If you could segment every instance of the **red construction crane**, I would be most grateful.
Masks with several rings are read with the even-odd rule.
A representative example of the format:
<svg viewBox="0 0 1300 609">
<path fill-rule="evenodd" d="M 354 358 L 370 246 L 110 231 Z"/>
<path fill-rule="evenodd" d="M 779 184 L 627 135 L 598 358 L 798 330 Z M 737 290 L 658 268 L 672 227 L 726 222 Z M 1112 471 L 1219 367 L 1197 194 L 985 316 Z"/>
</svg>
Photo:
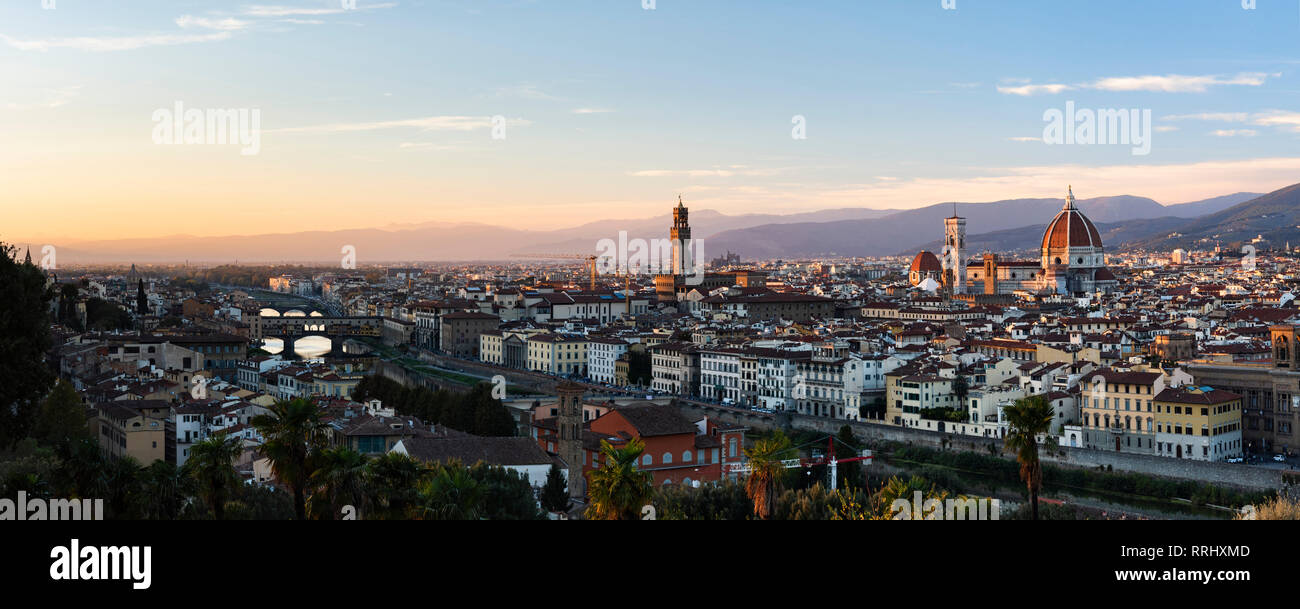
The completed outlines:
<svg viewBox="0 0 1300 609">
<path fill-rule="evenodd" d="M 830 466 L 830 490 L 837 490 L 837 467 L 839 463 L 856 462 L 864 462 L 869 466 L 873 460 L 872 451 L 864 449 L 859 452 L 858 456 L 838 460 L 834 451 L 834 442 L 839 440 L 833 435 L 827 434 L 827 451 L 825 455 L 819 456 L 815 455 L 811 458 L 786 459 L 781 462 L 782 467 L 789 469 L 796 468 L 805 468 L 819 466 Z M 738 464 L 724 464 L 723 473 L 729 473 L 746 474 L 752 471 L 747 462 Z M 813 442 L 809 442 L 795 449 L 807 446 Z"/>
</svg>

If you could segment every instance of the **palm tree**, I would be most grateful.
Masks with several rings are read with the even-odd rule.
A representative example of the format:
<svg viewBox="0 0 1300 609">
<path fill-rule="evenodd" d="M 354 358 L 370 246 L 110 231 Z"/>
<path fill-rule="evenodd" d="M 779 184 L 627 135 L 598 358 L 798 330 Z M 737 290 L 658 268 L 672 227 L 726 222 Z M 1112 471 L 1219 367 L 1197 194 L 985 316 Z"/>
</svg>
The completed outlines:
<svg viewBox="0 0 1300 609">
<path fill-rule="evenodd" d="M 75 498 L 102 498 L 108 496 L 109 490 L 106 473 L 107 461 L 100 449 L 96 440 L 87 437 L 58 448 L 63 465 L 58 471 L 60 493 Z"/>
<path fill-rule="evenodd" d="M 143 510 L 145 518 L 157 520 L 171 520 L 177 518 L 189 501 L 192 479 L 187 476 L 183 470 L 164 460 L 157 460 L 144 470 L 142 481 L 144 500 Z"/>
<path fill-rule="evenodd" d="M 482 490 L 477 481 L 464 466 L 457 461 L 437 467 L 436 473 L 422 482 L 419 491 L 422 504 L 421 514 L 426 518 L 434 520 L 478 520 L 482 511 Z"/>
<path fill-rule="evenodd" d="M 872 519 L 881 520 L 904 519 L 913 519 L 913 514 L 922 512 L 925 501 L 934 500 L 941 506 L 948 497 L 948 492 L 937 489 L 935 485 L 921 477 L 914 475 L 907 479 L 891 476 L 873 497 Z M 915 505 L 916 491 L 921 493 L 922 505 Z M 907 509 L 907 517 L 903 519 L 901 508 Z M 907 502 L 900 504 L 900 500 Z"/>
<path fill-rule="evenodd" d="M 603 465 L 589 474 L 590 483 L 588 491 L 590 500 L 586 513 L 587 518 L 613 520 L 632 520 L 637 518 L 643 506 L 649 504 L 652 491 L 653 474 L 637 469 L 637 463 L 645 448 L 642 440 L 633 437 L 623 448 L 617 448 L 602 439 L 601 451 L 605 458 Z"/>
<path fill-rule="evenodd" d="M 143 503 L 141 477 L 142 468 L 138 460 L 131 456 L 126 455 L 116 458 L 109 458 L 105 463 L 104 475 L 108 490 L 106 501 L 110 516 L 114 519 L 137 519 Z"/>
<path fill-rule="evenodd" d="M 758 439 L 753 446 L 743 450 L 750 470 L 745 486 L 746 491 L 753 505 L 754 516 L 765 520 L 769 518 L 774 510 L 777 481 L 785 469 L 781 461 L 789 456 L 792 451 L 789 439 L 778 430 L 769 437 Z"/>
<path fill-rule="evenodd" d="M 290 487 L 292 493 L 296 520 L 306 519 L 306 491 L 312 471 L 311 461 L 321 447 L 326 424 L 321 420 L 319 408 L 309 400 L 299 399 L 278 402 L 269 407 L 270 413 L 253 417 L 252 424 L 265 440 L 261 451 L 270 460 L 275 478 Z"/>
<path fill-rule="evenodd" d="M 223 434 L 210 437 L 192 445 L 190 449 L 190 454 L 183 468 L 187 475 L 197 482 L 199 495 L 211 510 L 215 519 L 222 520 L 225 514 L 225 505 L 232 496 L 240 483 L 233 464 L 243 450 L 241 439 L 237 436 Z"/>
<path fill-rule="evenodd" d="M 348 447 L 340 447 L 320 451 L 317 461 L 317 469 L 311 473 L 309 480 L 314 491 L 308 501 L 308 509 L 317 519 L 333 519 L 347 505 L 352 505 L 358 511 L 365 510 L 371 477 L 367 457 Z"/>
<path fill-rule="evenodd" d="M 1049 402 L 1041 394 L 1017 400 L 1014 405 L 1005 408 L 1004 413 L 1010 427 L 1005 440 L 1006 447 L 1015 452 L 1020 466 L 1020 477 L 1027 485 L 1030 498 L 1033 519 L 1038 520 L 1038 493 L 1042 485 L 1042 470 L 1038 449 L 1038 436 L 1048 434 L 1055 413 Z M 1048 435 L 1049 442 L 1054 440 Z"/>
<path fill-rule="evenodd" d="M 429 467 L 405 454 L 394 452 L 389 452 L 370 461 L 368 467 L 374 498 L 371 511 L 372 515 L 378 518 L 400 519 L 412 517 L 419 500 L 417 489 L 430 472 Z"/>
</svg>

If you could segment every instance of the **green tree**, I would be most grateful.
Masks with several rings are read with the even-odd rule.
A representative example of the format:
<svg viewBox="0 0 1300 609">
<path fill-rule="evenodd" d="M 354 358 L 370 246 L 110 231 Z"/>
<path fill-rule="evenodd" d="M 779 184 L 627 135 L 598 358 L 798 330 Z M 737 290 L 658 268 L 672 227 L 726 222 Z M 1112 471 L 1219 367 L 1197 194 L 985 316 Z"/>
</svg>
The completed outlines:
<svg viewBox="0 0 1300 609">
<path fill-rule="evenodd" d="M 969 383 L 965 376 L 958 374 L 952 382 L 951 387 L 952 394 L 957 398 L 958 408 L 964 413 L 966 410 L 966 400 L 969 394 Z"/>
<path fill-rule="evenodd" d="M 371 512 L 376 518 L 393 519 L 413 518 L 419 501 L 418 489 L 424 479 L 430 474 L 430 470 L 420 462 L 402 453 L 390 452 L 370 461 L 369 465 L 373 496 L 371 503 Z"/>
<path fill-rule="evenodd" d="M 49 306 L 54 295 L 46 286 L 46 277 L 41 269 L 29 263 L 17 263 L 16 248 L 0 241 L 0 303 L 0 380 L 0 448 L 10 449 L 29 434 L 34 424 L 40 401 L 53 385 L 54 377 L 46 363 L 46 354 L 51 346 Z"/>
<path fill-rule="evenodd" d="M 476 520 L 480 518 L 482 493 L 478 482 L 460 463 L 452 463 L 436 467 L 434 473 L 422 482 L 419 491 L 421 503 L 421 513 L 424 518 L 432 520 Z"/>
<path fill-rule="evenodd" d="M 523 474 L 503 467 L 490 465 L 482 461 L 469 468 L 469 473 L 477 481 L 480 492 L 479 517 L 490 520 L 535 520 L 544 518 L 532 486 L 527 477 Z"/>
<path fill-rule="evenodd" d="M 367 457 L 350 448 L 340 447 L 321 450 L 314 464 L 317 468 L 310 474 L 310 483 L 313 491 L 306 505 L 313 518 L 329 520 L 337 518 L 345 506 L 350 505 L 359 513 L 368 512 L 368 502 L 371 474 Z"/>
<path fill-rule="evenodd" d="M 1038 520 L 1038 493 L 1042 485 L 1042 465 L 1039 458 L 1038 436 L 1048 434 L 1054 413 L 1050 404 L 1043 395 L 1036 395 L 1018 400 L 1012 406 L 1004 408 L 1004 413 L 1009 425 L 1009 429 L 1005 441 L 1005 446 L 1014 452 L 1020 465 L 1020 479 L 1026 483 L 1034 520 Z M 1048 436 L 1049 442 L 1053 438 Z"/>
<path fill-rule="evenodd" d="M 184 471 L 173 464 L 163 460 L 157 460 L 141 472 L 142 493 L 144 498 L 143 517 L 155 520 L 173 520 L 179 518 L 189 502 L 189 498 L 193 493 L 193 479 L 186 475 Z"/>
<path fill-rule="evenodd" d="M 743 450 L 750 470 L 746 482 L 746 491 L 752 501 L 754 514 L 757 518 L 765 520 L 771 517 L 775 503 L 778 479 L 786 472 L 781 461 L 792 457 L 793 453 L 789 439 L 779 430 L 768 437 L 758 439 L 753 446 Z"/>
<path fill-rule="evenodd" d="M 58 300 L 58 314 L 57 321 L 62 324 L 68 327 L 79 331 L 83 329 L 80 320 L 77 315 L 75 306 L 79 298 L 79 288 L 74 284 L 73 283 L 59 284 L 57 296 Z"/>
<path fill-rule="evenodd" d="M 861 446 L 850 425 L 845 424 L 841 426 L 834 445 L 837 458 L 841 459 L 857 457 Z M 839 480 L 836 485 L 841 488 L 850 489 L 859 488 L 863 485 L 864 477 L 861 461 L 851 461 L 846 463 L 842 462 L 837 464 Z"/>
<path fill-rule="evenodd" d="M 543 508 L 550 512 L 567 512 L 572 505 L 564 476 L 557 464 L 552 463 L 547 475 L 540 499 Z"/>
<path fill-rule="evenodd" d="M 590 501 L 586 511 L 587 519 L 632 520 L 638 518 L 642 507 L 650 503 L 653 476 L 648 472 L 641 471 L 636 467 L 644 448 L 644 443 L 638 438 L 633 438 L 622 448 L 616 448 L 605 440 L 601 440 L 601 452 L 605 457 L 603 465 L 589 474 L 588 494 Z"/>
<path fill-rule="evenodd" d="M 752 517 L 752 505 L 743 485 L 728 479 L 714 484 L 709 484 L 696 488 L 684 485 L 668 485 L 659 487 L 655 490 L 653 502 L 657 512 L 656 518 L 662 520 L 746 520 Z"/>
<path fill-rule="evenodd" d="M 107 492 L 105 498 L 107 517 L 115 519 L 136 519 L 141 516 L 144 500 L 141 481 L 141 473 L 143 469 L 135 458 L 130 456 L 105 459 L 103 469 Z"/>
<path fill-rule="evenodd" d="M 57 486 L 61 495 L 68 498 L 89 499 L 104 498 L 108 493 L 108 481 L 105 474 L 106 460 L 96 440 L 88 438 L 69 443 L 58 451 L 61 463 L 55 475 Z"/>
<path fill-rule="evenodd" d="M 86 411 L 79 396 L 71 384 L 59 378 L 51 392 L 42 402 L 35 426 L 34 437 L 44 444 L 56 447 L 60 447 L 89 437 Z"/>
<path fill-rule="evenodd" d="M 97 297 L 92 297 L 86 301 L 86 326 L 90 329 L 104 331 L 131 329 L 132 321 L 128 312 L 119 304 L 101 299 Z"/>
<path fill-rule="evenodd" d="M 880 520 L 890 520 L 898 516 L 894 509 L 894 503 L 899 500 L 906 500 L 910 507 L 915 501 L 916 493 L 921 492 L 922 501 L 934 500 L 941 504 L 947 499 L 948 493 L 939 489 L 924 477 L 914 475 L 906 479 L 892 476 L 872 498 L 871 504 L 873 519 Z M 915 506 L 919 509 L 924 506 Z"/>
<path fill-rule="evenodd" d="M 190 454 L 183 468 L 185 474 L 195 482 L 199 495 L 208 507 L 215 519 L 224 520 L 226 505 L 240 485 L 240 479 L 234 468 L 234 463 L 242 451 L 242 440 L 237 436 L 221 434 L 213 436 L 193 444 L 190 448 Z"/>
<path fill-rule="evenodd" d="M 310 482 L 312 460 L 323 445 L 323 434 L 327 426 L 321 419 L 319 408 L 309 400 L 299 399 L 278 402 L 269 407 L 270 413 L 253 417 L 252 424 L 265 440 L 261 451 L 270 461 L 275 478 L 290 488 L 292 494 L 296 520 L 306 520 L 306 492 Z"/>
</svg>

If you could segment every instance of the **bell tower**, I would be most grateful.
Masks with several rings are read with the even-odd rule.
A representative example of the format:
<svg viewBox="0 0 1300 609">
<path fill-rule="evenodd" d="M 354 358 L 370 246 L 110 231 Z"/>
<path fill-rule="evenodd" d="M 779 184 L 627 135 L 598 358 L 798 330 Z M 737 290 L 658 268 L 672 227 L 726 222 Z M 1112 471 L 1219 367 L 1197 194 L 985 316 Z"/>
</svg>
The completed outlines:
<svg viewBox="0 0 1300 609">
<path fill-rule="evenodd" d="M 957 215 L 955 202 L 953 216 L 945 219 L 945 237 L 942 262 L 944 271 L 944 283 L 951 295 L 964 294 L 966 290 L 966 219 Z"/>
<path fill-rule="evenodd" d="M 585 500 L 584 454 L 582 437 L 583 423 L 583 412 L 582 397 L 585 390 L 583 386 L 563 381 L 557 386 L 558 400 L 558 414 L 556 418 L 558 440 L 556 448 L 559 456 L 564 460 L 568 468 L 568 486 L 570 497 L 580 500 Z"/>
<path fill-rule="evenodd" d="M 670 231 L 670 237 L 672 248 L 672 265 L 671 274 L 680 277 L 687 274 L 687 262 L 686 257 L 689 253 L 686 248 L 690 248 L 691 232 L 688 220 L 688 209 L 684 205 L 679 194 L 679 204 L 673 211 L 673 225 Z"/>
</svg>

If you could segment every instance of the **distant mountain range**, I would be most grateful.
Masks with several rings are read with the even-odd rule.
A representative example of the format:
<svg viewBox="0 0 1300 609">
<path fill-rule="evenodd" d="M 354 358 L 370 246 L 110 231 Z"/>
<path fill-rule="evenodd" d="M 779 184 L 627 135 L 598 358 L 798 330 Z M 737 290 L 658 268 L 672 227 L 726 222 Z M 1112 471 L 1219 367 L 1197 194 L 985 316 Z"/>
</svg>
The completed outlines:
<svg viewBox="0 0 1300 609">
<path fill-rule="evenodd" d="M 706 240 L 705 251 L 717 252 L 729 249 L 747 257 L 762 258 L 797 257 L 833 254 L 847 256 L 883 256 L 917 251 L 927 244 L 939 242 L 943 234 L 943 220 L 954 213 L 954 203 L 942 203 L 870 220 L 849 220 L 832 223 L 782 223 L 722 232 Z M 1011 233 L 992 238 L 1002 246 L 992 249 L 1007 250 L 1037 247 L 1045 226 L 1063 206 L 1063 199 L 1018 199 L 986 203 L 955 203 L 956 213 L 967 219 L 968 239 L 1013 229 L 1023 229 L 1030 238 L 1023 239 L 1021 234 Z M 1147 197 L 1117 196 L 1077 200 L 1076 204 L 1095 223 L 1125 223 L 1171 217 L 1176 221 L 1223 209 L 1260 195 L 1252 193 L 1237 194 L 1165 207 Z M 969 249 L 975 251 L 975 244 L 968 241 Z M 1144 239 L 1154 233 L 1140 233 Z M 1175 225 L 1163 222 L 1159 226 Z"/>
<path fill-rule="evenodd" d="M 617 239 L 621 230 L 631 238 L 666 239 L 671 225 L 671 212 L 667 208 L 662 216 L 641 219 L 601 220 L 559 230 L 524 230 L 484 224 L 433 222 L 377 228 L 216 237 L 175 236 L 156 238 L 104 240 L 57 244 L 61 264 L 121 262 L 151 263 L 166 262 L 223 263 L 312 262 L 341 260 L 344 245 L 355 246 L 359 265 L 371 262 L 504 260 L 522 254 L 580 254 L 594 252 L 598 239 Z M 731 251 L 747 259 L 786 258 L 826 255 L 865 256 L 894 255 L 931 247 L 942 235 L 942 219 L 954 213 L 951 201 L 911 210 L 835 209 L 787 214 L 755 214 L 729 215 L 706 209 L 691 210 L 689 218 L 694 237 L 703 238 L 706 259 Z M 1106 244 L 1146 243 L 1159 236 L 1178 231 L 1193 235 L 1183 228 L 1277 194 L 1238 193 L 1205 200 L 1166 206 L 1144 197 L 1116 196 L 1080 200 L 1076 202 L 1097 225 Z M 1062 206 L 1062 199 L 1017 199 L 985 203 L 956 203 L 957 212 L 966 218 L 972 251 L 983 248 L 1003 251 L 1036 247 L 1044 226 Z M 1265 232 L 1251 228 L 1248 211 L 1238 221 L 1241 231 Z"/>
<path fill-rule="evenodd" d="M 1149 249 L 1206 248 L 1218 244 L 1234 247 L 1260 236 L 1276 247 L 1284 246 L 1289 242 L 1300 246 L 1300 184 L 1295 184 L 1236 205 L 1197 217 L 1132 245 Z"/>
</svg>

